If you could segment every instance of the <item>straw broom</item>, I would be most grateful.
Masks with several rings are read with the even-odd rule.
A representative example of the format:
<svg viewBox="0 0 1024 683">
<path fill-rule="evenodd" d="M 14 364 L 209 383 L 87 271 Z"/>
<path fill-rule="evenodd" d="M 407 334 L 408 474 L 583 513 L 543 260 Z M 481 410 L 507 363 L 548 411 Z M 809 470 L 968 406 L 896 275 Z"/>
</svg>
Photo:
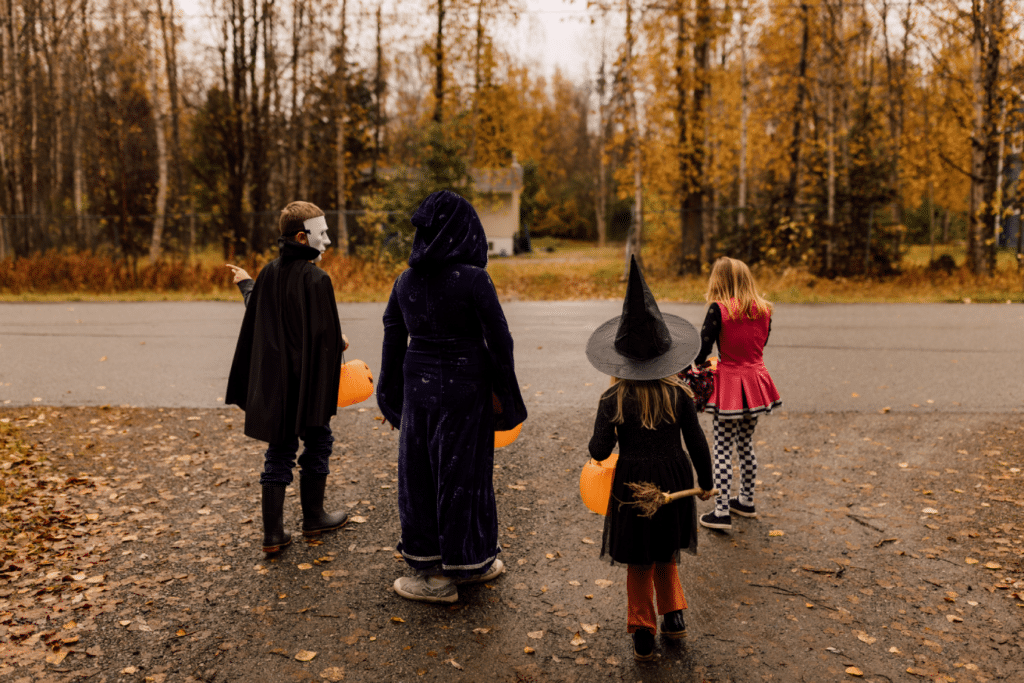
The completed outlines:
<svg viewBox="0 0 1024 683">
<path fill-rule="evenodd" d="M 634 501 L 631 503 L 635 505 L 641 510 L 640 516 L 649 518 L 653 516 L 662 505 L 683 498 L 700 494 L 703 490 L 699 488 L 693 488 L 670 493 L 663 492 L 655 484 L 648 482 L 630 482 L 625 485 L 633 492 Z M 710 494 L 718 494 L 718 489 L 711 489 Z"/>
</svg>

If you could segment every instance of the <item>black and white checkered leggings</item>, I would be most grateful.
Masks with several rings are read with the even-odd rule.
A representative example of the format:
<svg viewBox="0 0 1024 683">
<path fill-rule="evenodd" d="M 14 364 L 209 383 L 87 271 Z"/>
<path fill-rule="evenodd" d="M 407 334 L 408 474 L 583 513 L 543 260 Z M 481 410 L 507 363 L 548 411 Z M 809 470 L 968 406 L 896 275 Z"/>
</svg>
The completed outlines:
<svg viewBox="0 0 1024 683">
<path fill-rule="evenodd" d="M 737 418 L 721 418 L 716 416 L 713 421 L 713 473 L 714 485 L 720 492 L 716 499 L 715 513 L 720 516 L 730 513 L 728 504 L 732 483 L 732 450 L 735 442 L 740 468 L 740 477 L 739 504 L 752 505 L 757 471 L 757 461 L 753 449 L 753 435 L 758 419 L 756 415 L 744 415 Z"/>
</svg>

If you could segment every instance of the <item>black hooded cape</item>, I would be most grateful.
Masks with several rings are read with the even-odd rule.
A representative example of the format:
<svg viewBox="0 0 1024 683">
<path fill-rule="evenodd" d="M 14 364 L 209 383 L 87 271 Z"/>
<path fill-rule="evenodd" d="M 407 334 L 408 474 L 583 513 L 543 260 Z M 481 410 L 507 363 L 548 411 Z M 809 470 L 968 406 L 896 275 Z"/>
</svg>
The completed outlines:
<svg viewBox="0 0 1024 683">
<path fill-rule="evenodd" d="M 409 268 L 397 278 L 384 315 L 385 332 L 376 400 L 386 421 L 401 429 L 399 452 L 399 508 L 403 539 L 397 548 L 414 569 L 439 569 L 447 576 L 465 577 L 486 570 L 497 556 L 497 514 L 492 481 L 495 429 L 507 430 L 526 420 L 526 410 L 515 374 L 512 337 L 492 283 L 486 271 L 487 240 L 478 216 L 468 200 L 445 190 L 427 197 L 411 218 L 417 228 Z"/>
<path fill-rule="evenodd" d="M 294 436 L 304 436 L 306 426 L 325 426 L 336 413 L 343 342 L 336 301 L 330 276 L 310 261 L 319 255 L 319 250 L 281 237 L 279 241 L 280 255 L 262 269 L 246 302 L 246 308 L 229 377 L 225 403 L 239 405 L 245 412 L 245 435 L 271 443 L 281 443 Z"/>
</svg>

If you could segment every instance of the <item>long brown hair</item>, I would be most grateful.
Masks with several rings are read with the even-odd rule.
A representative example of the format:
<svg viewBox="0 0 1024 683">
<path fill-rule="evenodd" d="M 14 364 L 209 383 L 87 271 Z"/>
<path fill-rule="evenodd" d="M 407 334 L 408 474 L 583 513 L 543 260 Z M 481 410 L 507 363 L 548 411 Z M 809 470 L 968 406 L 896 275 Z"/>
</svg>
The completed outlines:
<svg viewBox="0 0 1024 683">
<path fill-rule="evenodd" d="M 711 272 L 705 297 L 709 304 L 715 302 L 722 302 L 728 310 L 722 310 L 723 315 L 732 317 L 744 312 L 747 318 L 756 319 L 772 313 L 772 304 L 757 293 L 755 280 L 748 267 L 744 262 L 727 257 L 721 257 L 715 261 Z M 731 300 L 736 299 L 735 305 Z"/>
<path fill-rule="evenodd" d="M 629 380 L 612 377 L 611 387 L 605 392 L 604 397 L 616 396 L 616 412 L 612 419 L 615 424 L 621 424 L 625 422 L 623 406 L 627 397 L 634 399 L 639 409 L 641 424 L 646 429 L 654 429 L 663 422 L 674 422 L 676 418 L 674 409 L 675 399 L 675 390 L 679 389 L 692 398 L 693 393 L 687 384 L 676 375 L 654 380 Z"/>
</svg>

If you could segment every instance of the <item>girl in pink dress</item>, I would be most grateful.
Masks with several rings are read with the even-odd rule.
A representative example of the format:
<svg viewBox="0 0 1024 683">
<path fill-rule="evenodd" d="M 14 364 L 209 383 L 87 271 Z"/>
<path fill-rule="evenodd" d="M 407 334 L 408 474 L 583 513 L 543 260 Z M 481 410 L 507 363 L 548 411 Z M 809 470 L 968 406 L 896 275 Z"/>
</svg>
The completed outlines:
<svg viewBox="0 0 1024 683">
<path fill-rule="evenodd" d="M 700 524 L 711 529 L 731 530 L 731 513 L 746 517 L 757 517 L 753 498 L 758 463 L 752 447 L 754 432 L 759 415 L 768 413 L 783 403 L 763 361 L 763 349 L 770 335 L 772 306 L 757 293 L 754 278 L 745 263 L 723 256 L 713 266 L 706 295 L 709 305 L 701 333 L 702 347 L 693 364 L 702 365 L 717 342 L 720 356 L 714 376 L 714 388 L 705 410 L 714 414 L 713 427 L 713 485 L 719 490 L 714 511 L 700 517 Z M 735 444 L 740 466 L 740 486 L 737 498 L 730 498 L 732 478 L 732 452 Z"/>
</svg>

